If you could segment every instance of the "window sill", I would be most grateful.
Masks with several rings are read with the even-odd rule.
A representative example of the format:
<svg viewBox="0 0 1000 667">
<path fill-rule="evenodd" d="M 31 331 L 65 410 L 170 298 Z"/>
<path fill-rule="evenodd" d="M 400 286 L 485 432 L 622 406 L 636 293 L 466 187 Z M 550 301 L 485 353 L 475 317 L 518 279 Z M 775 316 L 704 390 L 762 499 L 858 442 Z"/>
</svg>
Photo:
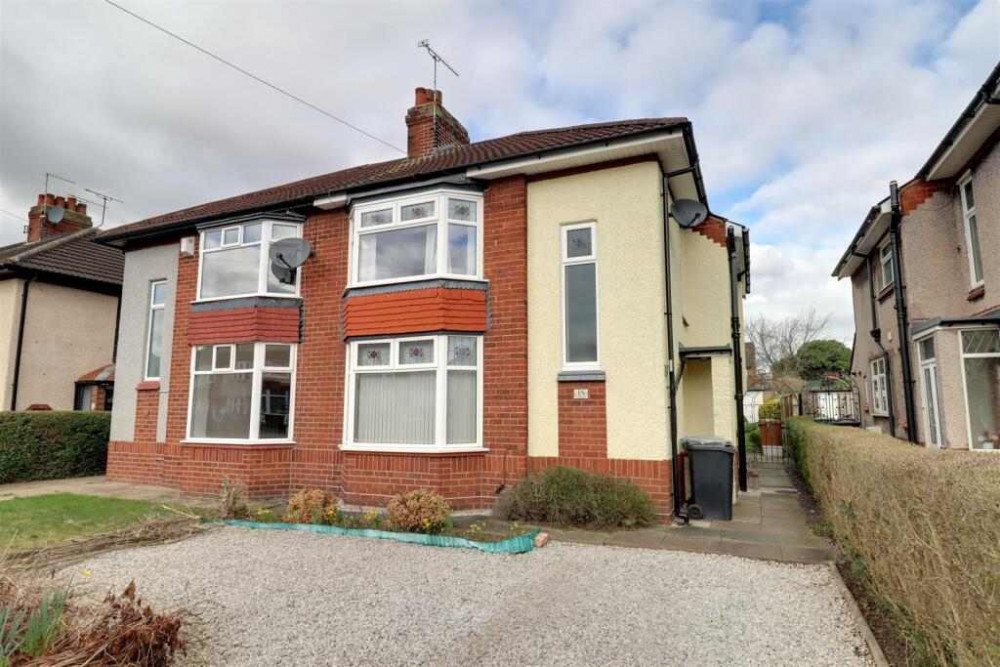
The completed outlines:
<svg viewBox="0 0 1000 667">
<path fill-rule="evenodd" d="M 884 301 L 889 295 L 893 293 L 894 289 L 894 283 L 890 283 L 890 284 L 882 288 L 877 292 L 876 297 L 879 302 Z"/>
<path fill-rule="evenodd" d="M 570 370 L 564 369 L 557 374 L 557 382 L 606 382 L 606 375 L 604 371 L 599 369 L 586 370 L 574 369 Z"/>
<path fill-rule="evenodd" d="M 974 301 L 982 298 L 985 294 L 985 286 L 981 283 L 970 290 L 967 296 L 967 301 Z"/>
<path fill-rule="evenodd" d="M 249 440 L 206 438 L 189 438 L 181 441 L 180 445 L 191 445 L 200 446 L 209 445 L 223 447 L 243 447 L 258 448 L 264 446 L 291 447 L 296 444 L 294 440 L 284 439 L 267 439 Z"/>
<path fill-rule="evenodd" d="M 217 303 L 221 302 L 238 300 L 253 299 L 271 299 L 294 300 L 301 300 L 302 297 L 298 294 L 243 294 L 236 295 L 198 299 L 194 299 L 189 303 L 192 305 Z"/>
<path fill-rule="evenodd" d="M 380 453 L 389 454 L 445 454 L 468 453 L 484 453 L 489 451 L 488 449 L 477 445 L 459 446 L 400 445 L 374 445 L 352 444 L 341 444 L 340 449 L 346 452 Z"/>
<path fill-rule="evenodd" d="M 136 391 L 150 391 L 159 390 L 161 387 L 161 383 L 159 379 L 153 379 L 149 380 L 145 380 L 139 383 L 135 387 Z"/>
</svg>

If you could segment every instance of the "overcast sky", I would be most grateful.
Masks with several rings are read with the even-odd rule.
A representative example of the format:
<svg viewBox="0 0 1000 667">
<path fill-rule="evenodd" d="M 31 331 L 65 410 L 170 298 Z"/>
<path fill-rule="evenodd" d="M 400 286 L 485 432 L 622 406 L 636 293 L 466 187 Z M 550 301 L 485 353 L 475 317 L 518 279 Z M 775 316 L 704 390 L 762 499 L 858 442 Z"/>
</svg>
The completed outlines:
<svg viewBox="0 0 1000 667">
<path fill-rule="evenodd" d="M 692 119 L 712 209 L 752 228 L 753 313 L 779 318 L 813 307 L 832 316 L 831 334 L 848 342 L 853 330 L 848 286 L 828 276 L 870 206 L 888 193 L 888 182 L 912 177 L 1000 58 L 1000 0 L 848 0 L 707 2 L 627 0 L 572 2 L 327 2 L 223 0 L 212 2 L 118 0 L 122 5 L 395 144 L 406 147 L 404 116 L 417 85 L 430 85 L 430 61 L 415 45 L 424 37 L 459 70 L 461 78 L 440 75 L 445 103 L 477 140 L 522 130 L 633 117 L 684 115 Z M 43 187 L 46 170 L 75 180 L 49 189 L 83 194 L 88 187 L 126 200 L 110 210 L 108 226 L 398 154 L 228 69 L 99 0 L 0 0 L 0 210 L 0 244 L 21 240 L 24 214 Z"/>
</svg>

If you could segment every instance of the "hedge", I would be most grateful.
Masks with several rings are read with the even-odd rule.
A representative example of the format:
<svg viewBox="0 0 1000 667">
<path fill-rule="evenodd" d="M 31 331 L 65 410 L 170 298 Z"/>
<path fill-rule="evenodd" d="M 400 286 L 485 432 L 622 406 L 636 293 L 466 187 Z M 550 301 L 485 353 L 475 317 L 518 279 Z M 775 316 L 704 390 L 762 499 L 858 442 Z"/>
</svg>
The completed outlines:
<svg viewBox="0 0 1000 667">
<path fill-rule="evenodd" d="M 105 473 L 110 426 L 110 412 L 51 412 L 14 412 L 0 413 L 0 484 L 23 481 L 58 479 L 101 474 Z"/>
<path fill-rule="evenodd" d="M 868 586 L 923 655 L 940 665 L 1000 665 L 1000 494 L 1000 457 L 984 453 L 927 449 L 858 429 L 823 425 L 793 419 L 790 439 L 795 459 L 819 503 L 835 537 Z"/>
</svg>

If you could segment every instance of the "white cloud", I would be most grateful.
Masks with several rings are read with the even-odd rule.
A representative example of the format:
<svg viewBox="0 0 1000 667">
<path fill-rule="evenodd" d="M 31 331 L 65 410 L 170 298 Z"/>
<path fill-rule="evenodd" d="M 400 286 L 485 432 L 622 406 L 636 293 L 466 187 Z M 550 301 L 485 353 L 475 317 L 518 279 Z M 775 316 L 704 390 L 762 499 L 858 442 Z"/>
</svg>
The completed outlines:
<svg viewBox="0 0 1000 667">
<path fill-rule="evenodd" d="M 775 0 L 623 0 L 581 3 L 433 2 L 173 2 L 122 0 L 126 6 L 396 144 L 405 145 L 404 116 L 416 85 L 430 85 L 430 63 L 415 42 L 428 37 L 462 75 L 439 74 L 447 105 L 479 139 L 525 129 L 635 116 L 684 115 L 693 120 L 713 209 L 750 225 L 755 243 L 753 312 L 779 316 L 799 311 L 804 285 L 811 303 L 835 312 L 836 336 L 848 339 L 851 328 L 847 285 L 826 278 L 869 207 L 887 191 L 889 179 L 904 181 L 914 174 L 1000 56 L 1000 6 L 993 0 L 957 3 L 947 0 L 809 0 L 800 4 Z M 111 225 L 364 162 L 395 157 L 394 152 L 254 83 L 101 2 L 0 0 L 0 208 L 22 214 L 35 199 L 47 170 L 127 200 L 112 210 Z M 0 215 L 0 244 L 20 238 L 22 221 Z M 45 48 L 40 39 L 57 34 L 58 48 Z"/>
</svg>

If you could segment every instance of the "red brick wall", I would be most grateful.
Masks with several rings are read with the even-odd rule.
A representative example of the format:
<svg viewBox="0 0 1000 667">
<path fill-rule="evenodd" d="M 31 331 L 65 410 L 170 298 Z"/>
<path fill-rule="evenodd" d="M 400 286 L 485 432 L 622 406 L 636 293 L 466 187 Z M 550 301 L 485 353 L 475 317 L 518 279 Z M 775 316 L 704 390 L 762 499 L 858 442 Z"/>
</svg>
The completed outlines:
<svg viewBox="0 0 1000 667">
<path fill-rule="evenodd" d="M 559 456 L 570 458 L 607 458 L 607 441 L 605 395 L 605 382 L 559 382 L 558 387 L 558 422 Z M 589 397 L 585 399 L 574 399 L 574 392 L 578 389 L 589 391 Z"/>
<path fill-rule="evenodd" d="M 660 461 L 588 458 L 559 457 L 529 457 L 529 473 L 540 472 L 551 466 L 569 466 L 600 474 L 629 479 L 650 495 L 662 519 L 666 521 L 671 515 L 672 510 L 671 483 L 671 468 L 669 460 Z"/>
<path fill-rule="evenodd" d="M 945 185 L 941 181 L 928 182 L 920 180 L 913 180 L 900 188 L 900 206 L 902 214 L 906 216 Z"/>
<path fill-rule="evenodd" d="M 442 288 L 438 287 L 361 296 L 351 296 L 344 302 L 344 335 L 348 337 L 441 331 L 483 332 L 486 328 L 486 292 L 479 290 Z"/>
<path fill-rule="evenodd" d="M 190 313 L 188 343 L 192 345 L 214 343 L 240 343 L 260 341 L 291 343 L 299 343 L 299 312 L 298 308 L 280 307 L 249 307 L 243 308 L 212 310 Z"/>
</svg>

